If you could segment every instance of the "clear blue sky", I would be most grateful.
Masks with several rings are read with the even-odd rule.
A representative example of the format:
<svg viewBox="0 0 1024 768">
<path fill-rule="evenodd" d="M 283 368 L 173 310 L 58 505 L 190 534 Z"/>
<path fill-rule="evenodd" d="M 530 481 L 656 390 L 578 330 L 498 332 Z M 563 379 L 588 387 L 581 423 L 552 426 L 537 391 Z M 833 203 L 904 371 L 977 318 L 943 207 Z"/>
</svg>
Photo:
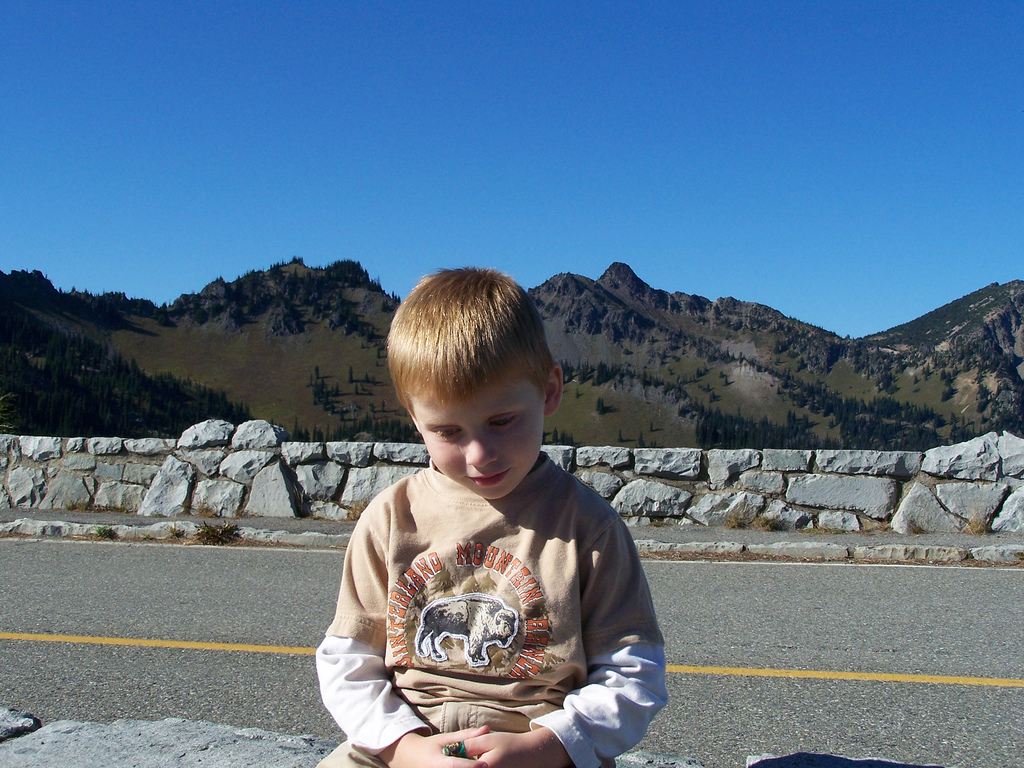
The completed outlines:
<svg viewBox="0 0 1024 768">
<path fill-rule="evenodd" d="M 0 0 L 0 270 L 40 269 L 58 288 L 113 291 L 166 303 L 208 283 L 300 256 L 309 266 L 356 259 L 389 291 L 405 295 L 420 275 L 443 266 L 493 265 L 532 288 L 560 271 L 598 277 L 612 261 L 625 261 L 649 284 L 672 291 L 756 301 L 843 335 L 861 336 L 907 321 L 993 281 L 1024 279 L 1024 2 L 487 2 L 67 2 Z"/>
</svg>

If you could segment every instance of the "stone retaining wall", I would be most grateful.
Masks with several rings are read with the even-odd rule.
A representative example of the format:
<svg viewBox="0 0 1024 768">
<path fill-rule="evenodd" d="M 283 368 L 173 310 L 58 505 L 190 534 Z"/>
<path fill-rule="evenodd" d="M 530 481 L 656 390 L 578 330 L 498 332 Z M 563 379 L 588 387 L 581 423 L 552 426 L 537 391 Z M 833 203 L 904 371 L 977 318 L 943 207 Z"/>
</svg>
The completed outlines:
<svg viewBox="0 0 1024 768">
<path fill-rule="evenodd" d="M 545 453 L 605 497 L 631 525 L 664 524 L 854 531 L 888 527 L 900 533 L 973 531 L 1024 532 L 1024 440 L 1009 433 L 992 433 L 957 445 L 937 447 L 924 452 L 891 452 L 856 450 L 722 450 L 544 446 Z M 291 442 L 282 428 L 259 420 L 236 425 L 210 419 L 187 429 L 179 439 L 70 438 L 0 435 L 0 508 L 101 509 L 168 517 L 189 513 L 229 518 L 310 516 L 333 519 L 355 519 L 371 498 L 389 484 L 426 466 L 426 448 L 417 444 L 354 442 Z"/>
</svg>

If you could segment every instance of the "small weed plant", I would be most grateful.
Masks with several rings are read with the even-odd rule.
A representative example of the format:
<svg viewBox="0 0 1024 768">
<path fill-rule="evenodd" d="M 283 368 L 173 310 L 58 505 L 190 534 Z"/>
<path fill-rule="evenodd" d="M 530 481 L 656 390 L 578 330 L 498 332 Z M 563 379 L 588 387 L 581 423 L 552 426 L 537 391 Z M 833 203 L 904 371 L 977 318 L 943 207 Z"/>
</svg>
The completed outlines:
<svg viewBox="0 0 1024 768">
<path fill-rule="evenodd" d="M 742 513 L 736 512 L 731 512 L 727 514 L 724 523 L 724 527 L 728 529 L 744 529 L 748 527 L 749 521 Z"/>
<path fill-rule="evenodd" d="M 94 536 L 100 539 L 111 541 L 116 540 L 119 538 L 117 531 L 112 527 L 108 525 L 99 525 L 94 527 L 92 532 Z"/>
<path fill-rule="evenodd" d="M 199 544 L 210 545 L 223 545 L 230 544 L 236 541 L 240 538 L 240 531 L 237 525 L 229 523 L 221 525 L 216 525 L 208 523 L 203 523 L 197 530 L 195 534 L 195 539 Z"/>
<path fill-rule="evenodd" d="M 366 499 L 359 499 L 345 505 L 349 512 L 348 517 L 349 520 L 357 521 L 370 502 Z"/>
<path fill-rule="evenodd" d="M 963 532 L 970 535 L 981 536 L 986 535 L 990 532 L 989 523 L 985 515 L 981 513 L 976 513 L 970 519 L 963 530 Z"/>
<path fill-rule="evenodd" d="M 757 530 L 771 532 L 786 531 L 788 527 L 785 521 L 778 517 L 758 516 L 752 522 L 751 527 Z"/>
</svg>

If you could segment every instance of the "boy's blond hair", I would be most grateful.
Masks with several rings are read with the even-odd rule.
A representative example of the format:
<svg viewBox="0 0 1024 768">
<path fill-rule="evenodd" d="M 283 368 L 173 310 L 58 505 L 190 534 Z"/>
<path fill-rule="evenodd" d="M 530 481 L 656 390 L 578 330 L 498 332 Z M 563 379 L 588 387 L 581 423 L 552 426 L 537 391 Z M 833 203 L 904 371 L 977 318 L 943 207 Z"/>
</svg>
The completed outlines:
<svg viewBox="0 0 1024 768">
<path fill-rule="evenodd" d="M 469 400 L 485 385 L 502 382 L 513 377 L 526 376 L 542 393 L 556 364 L 547 345 L 543 324 L 535 305 L 523 289 L 509 276 L 492 269 L 462 268 L 441 271 L 423 278 L 400 305 L 393 319 L 387 342 L 389 369 L 401 404 L 410 410 L 410 398 L 425 396 L 447 403 Z"/>
</svg>

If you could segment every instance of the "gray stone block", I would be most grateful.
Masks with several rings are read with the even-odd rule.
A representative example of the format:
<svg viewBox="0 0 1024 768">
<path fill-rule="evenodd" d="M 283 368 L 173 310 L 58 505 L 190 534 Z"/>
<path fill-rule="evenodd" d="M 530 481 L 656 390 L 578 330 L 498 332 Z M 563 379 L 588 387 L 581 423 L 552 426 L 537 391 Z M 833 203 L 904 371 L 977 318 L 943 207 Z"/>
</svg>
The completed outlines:
<svg viewBox="0 0 1024 768">
<path fill-rule="evenodd" d="M 727 523 L 742 526 L 749 524 L 765 509 L 766 499 L 761 495 L 743 491 L 744 492 L 717 494 L 709 493 L 700 498 L 687 512 L 688 516 L 700 523 L 709 526 L 721 526 Z"/>
<path fill-rule="evenodd" d="M 122 480 L 124 467 L 119 464 L 112 464 L 98 461 L 93 473 L 96 478 L 102 481 L 111 480 Z"/>
<path fill-rule="evenodd" d="M 276 448 L 289 439 L 290 435 L 285 429 L 264 420 L 252 420 L 243 423 L 237 427 L 231 441 L 232 448 L 236 450 L 259 450 Z"/>
<path fill-rule="evenodd" d="M 94 489 L 96 481 L 92 478 L 86 478 L 67 472 L 60 472 L 48 485 L 46 495 L 40 503 L 39 508 L 44 509 L 67 509 L 84 508 L 88 506 L 92 500 L 91 490 L 87 484 L 91 483 Z"/>
<path fill-rule="evenodd" d="M 140 506 L 138 514 L 146 516 L 162 515 L 171 516 L 182 514 L 185 510 L 185 506 L 189 501 L 195 477 L 195 468 L 173 456 L 167 456 L 149 489 L 146 493 Z"/>
<path fill-rule="evenodd" d="M 822 475 L 816 474 L 792 478 L 786 491 L 786 500 L 791 503 L 819 508 L 844 510 L 862 513 L 877 519 L 884 519 L 893 513 L 898 496 L 899 489 L 896 481 L 886 478 L 862 476 Z"/>
<path fill-rule="evenodd" d="M 920 469 L 922 461 L 922 454 L 918 452 L 888 452 L 868 450 L 819 450 L 814 454 L 818 468 L 824 472 L 847 474 L 885 475 L 906 478 L 914 476 Z"/>
<path fill-rule="evenodd" d="M 326 442 L 327 458 L 349 467 L 367 467 L 372 460 L 374 444 L 369 442 Z"/>
<path fill-rule="evenodd" d="M 214 449 L 210 450 L 194 450 L 187 449 L 177 451 L 175 455 L 179 458 L 195 467 L 199 472 L 208 477 L 216 475 L 227 454 L 223 451 Z"/>
<path fill-rule="evenodd" d="M 0 742 L 36 731 L 41 727 L 41 723 L 34 715 L 7 708 L 0 708 Z"/>
<path fill-rule="evenodd" d="M 159 466 L 150 464 L 129 463 L 124 465 L 124 470 L 122 476 L 123 482 L 136 484 L 149 487 L 159 470 Z"/>
<path fill-rule="evenodd" d="M 0 433 L 0 451 L 4 452 L 8 452 L 14 444 L 20 440 L 20 436 L 8 433 Z"/>
<path fill-rule="evenodd" d="M 780 500 L 775 499 L 769 502 L 767 508 L 761 516 L 773 524 L 773 529 L 776 527 L 788 530 L 796 530 L 805 528 L 813 522 L 813 518 L 808 512 L 791 507 Z"/>
<path fill-rule="evenodd" d="M 126 439 L 124 442 L 125 449 L 130 453 L 146 456 L 155 456 L 169 453 L 175 446 L 175 441 L 159 438 L 141 438 L 139 439 Z"/>
<path fill-rule="evenodd" d="M 1008 432 L 1004 432 L 997 440 L 997 447 L 1001 460 L 1001 473 L 1003 477 L 1024 478 L 1024 440 L 1019 437 Z"/>
<path fill-rule="evenodd" d="M 776 495 L 783 493 L 785 489 L 785 478 L 783 473 L 776 471 L 748 470 L 739 476 L 739 487 L 757 493 Z"/>
<path fill-rule="evenodd" d="M 64 454 L 85 452 L 85 437 L 73 437 L 64 439 Z"/>
<path fill-rule="evenodd" d="M 611 503 L 621 516 L 637 516 L 660 517 L 672 515 L 683 515 L 693 495 L 689 491 L 650 480 L 638 479 L 629 482 L 617 493 Z"/>
<path fill-rule="evenodd" d="M 926 451 L 922 467 L 923 471 L 934 476 L 954 479 L 995 481 L 999 477 L 1000 459 L 997 434 L 993 432 L 966 442 L 950 446 L 941 446 Z"/>
<path fill-rule="evenodd" d="M 578 467 L 590 467 L 598 465 L 605 465 L 611 468 L 623 468 L 629 466 L 633 456 L 629 448 L 615 446 L 589 446 L 576 449 L 576 461 Z"/>
<path fill-rule="evenodd" d="M 385 465 L 362 468 L 354 468 L 349 470 L 347 480 L 340 501 L 343 506 L 350 507 L 361 505 L 367 503 L 375 497 L 378 493 L 399 480 L 417 473 L 422 468 L 409 466 L 396 466 Z"/>
<path fill-rule="evenodd" d="M 235 517 L 241 508 L 244 496 L 245 486 L 230 480 L 201 480 L 196 486 L 192 499 L 191 506 L 193 513 L 211 513 L 219 517 Z"/>
<path fill-rule="evenodd" d="M 762 460 L 761 469 L 769 471 L 798 472 L 805 472 L 809 471 L 813 455 L 812 451 L 784 449 L 763 449 L 762 454 Z"/>
<path fill-rule="evenodd" d="M 761 457 L 759 451 L 748 449 L 727 450 L 719 449 L 712 449 L 707 452 L 709 481 L 711 489 L 719 489 L 724 487 L 734 476 L 743 471 L 755 468 L 760 464 Z"/>
<path fill-rule="evenodd" d="M 0 453 L 7 454 L 15 461 L 19 460 L 21 457 L 20 436 L 8 434 L 0 434 Z"/>
<path fill-rule="evenodd" d="M 860 520 L 856 515 L 839 510 L 828 510 L 820 512 L 817 516 L 817 528 L 822 529 L 852 532 L 861 530 L 861 525 Z"/>
<path fill-rule="evenodd" d="M 1024 485 L 1014 491 L 1005 501 L 998 515 L 992 522 L 992 528 L 993 532 L 1024 533 Z"/>
<path fill-rule="evenodd" d="M 58 437 L 20 436 L 19 441 L 21 455 L 30 459 L 41 462 L 60 457 L 62 453 L 62 440 Z"/>
<path fill-rule="evenodd" d="M 593 489 L 605 499 L 611 499 L 624 486 L 624 481 L 616 475 L 607 472 L 591 471 L 585 471 L 578 474 L 579 479 Z"/>
<path fill-rule="evenodd" d="M 251 483 L 258 473 L 274 459 L 274 454 L 268 451 L 239 451 L 226 456 L 219 468 L 219 474 L 240 483 L 247 484 Z"/>
<path fill-rule="evenodd" d="M 108 482 L 99 485 L 93 503 L 94 507 L 121 511 L 133 514 L 137 513 L 141 506 L 145 490 L 141 485 L 124 482 Z"/>
<path fill-rule="evenodd" d="M 121 452 L 123 445 L 123 439 L 112 437 L 94 437 L 86 439 L 86 446 L 89 453 L 95 455 L 112 455 Z"/>
<path fill-rule="evenodd" d="M 374 444 L 373 455 L 380 460 L 395 464 L 409 464 L 423 466 L 429 464 L 429 455 L 425 445 L 412 443 L 379 442 Z"/>
<path fill-rule="evenodd" d="M 275 461 L 260 471 L 253 480 L 249 498 L 245 508 L 245 513 L 250 516 L 265 517 L 297 517 L 298 509 L 292 484 L 285 472 L 283 462 Z"/>
<path fill-rule="evenodd" d="M 671 479 L 694 479 L 700 474 L 701 453 L 700 449 L 680 448 L 652 449 L 639 448 L 633 451 L 635 471 L 639 474 L 656 476 Z"/>
<path fill-rule="evenodd" d="M 1003 483 L 953 482 L 937 485 L 935 490 L 939 501 L 948 511 L 966 522 L 974 521 L 987 524 L 991 519 L 1009 493 L 1009 486 Z"/>
<path fill-rule="evenodd" d="M 227 421 L 216 419 L 209 419 L 186 429 L 177 441 L 177 449 L 198 449 L 228 445 L 234 430 L 234 425 Z"/>
<path fill-rule="evenodd" d="M 891 522 L 892 529 L 901 534 L 920 533 L 948 533 L 961 531 L 964 526 L 964 521 L 949 513 L 938 501 L 931 491 L 922 483 L 915 483 L 901 503 Z"/>
<path fill-rule="evenodd" d="M 281 446 L 281 456 L 288 465 L 293 467 L 297 465 L 317 461 L 323 461 L 326 457 L 324 442 L 284 442 Z"/>
<path fill-rule="evenodd" d="M 36 507 L 45 495 L 46 481 L 46 476 L 42 469 L 18 466 L 11 469 L 8 474 L 7 487 L 12 505 L 17 508 L 24 507 Z"/>
<path fill-rule="evenodd" d="M 75 471 L 94 472 L 98 463 L 95 457 L 89 454 L 83 453 L 65 453 L 61 461 L 61 465 L 66 469 Z"/>
<path fill-rule="evenodd" d="M 568 471 L 572 466 L 575 454 L 575 450 L 572 446 L 550 445 L 543 445 L 541 450 L 552 462 L 564 470 Z"/>
<path fill-rule="evenodd" d="M 345 469 L 333 461 L 322 461 L 310 464 L 302 464 L 294 468 L 297 481 L 304 495 L 310 500 L 323 501 L 331 501 L 344 480 Z"/>
<path fill-rule="evenodd" d="M 292 736 L 254 729 L 243 729 L 197 721 L 167 719 L 159 721 L 119 720 L 109 724 L 55 721 L 34 732 L 0 744 L 0 765 L 4 768 L 38 768 L 42 766 L 73 766 L 77 768 L 112 768 L 172 766 L 179 768 L 237 768 L 241 766 L 273 766 L 277 768 L 308 768 L 315 765 L 336 747 L 337 743 L 310 736 Z"/>
</svg>

